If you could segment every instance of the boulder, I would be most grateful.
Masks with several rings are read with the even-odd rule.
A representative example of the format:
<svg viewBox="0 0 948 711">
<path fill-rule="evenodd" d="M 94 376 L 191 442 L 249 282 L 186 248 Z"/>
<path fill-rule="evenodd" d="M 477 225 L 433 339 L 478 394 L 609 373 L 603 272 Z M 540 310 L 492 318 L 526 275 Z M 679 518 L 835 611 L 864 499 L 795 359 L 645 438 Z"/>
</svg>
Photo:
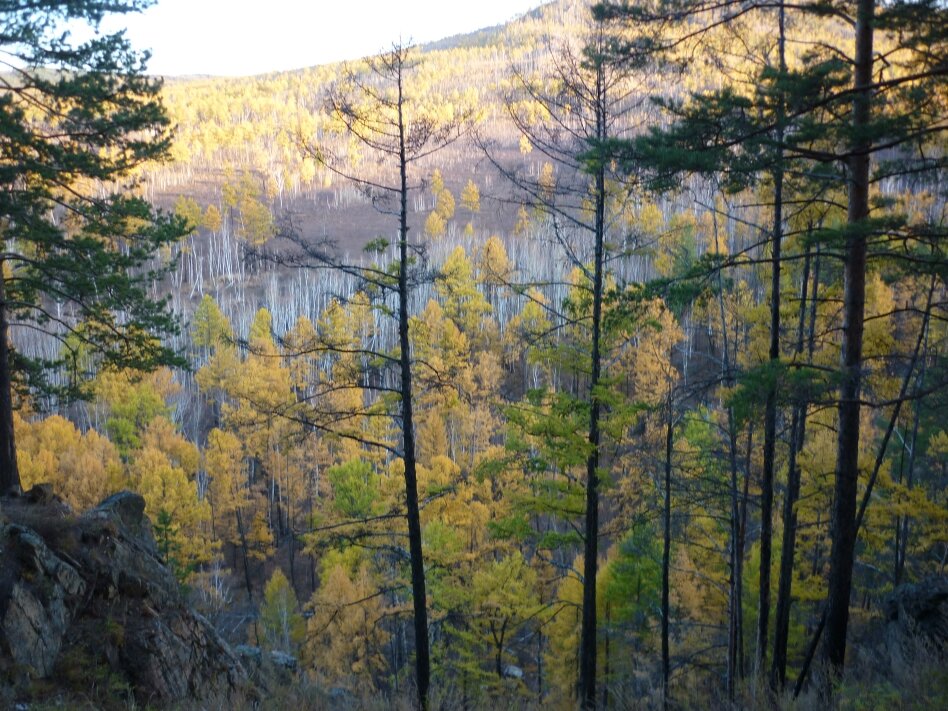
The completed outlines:
<svg viewBox="0 0 948 711">
<path fill-rule="evenodd" d="M 276 650 L 270 651 L 270 658 L 273 664 L 288 671 L 295 672 L 298 670 L 299 663 L 297 658 L 290 654 Z"/>
<path fill-rule="evenodd" d="M 898 637 L 918 639 L 935 650 L 942 652 L 948 651 L 948 577 L 940 576 L 933 576 L 917 583 L 900 585 L 886 598 L 881 608 L 888 624 L 888 632 L 890 639 Z"/>
<path fill-rule="evenodd" d="M 299 671 L 299 661 L 295 656 L 279 650 L 272 650 L 265 654 L 259 647 L 247 645 L 237 645 L 233 649 L 238 655 L 254 682 L 263 689 L 270 690 L 293 683 Z"/>
<path fill-rule="evenodd" d="M 234 646 L 234 650 L 238 655 L 246 667 L 251 667 L 259 666 L 262 662 L 262 652 L 260 648 L 248 645 L 243 644 Z"/>
</svg>

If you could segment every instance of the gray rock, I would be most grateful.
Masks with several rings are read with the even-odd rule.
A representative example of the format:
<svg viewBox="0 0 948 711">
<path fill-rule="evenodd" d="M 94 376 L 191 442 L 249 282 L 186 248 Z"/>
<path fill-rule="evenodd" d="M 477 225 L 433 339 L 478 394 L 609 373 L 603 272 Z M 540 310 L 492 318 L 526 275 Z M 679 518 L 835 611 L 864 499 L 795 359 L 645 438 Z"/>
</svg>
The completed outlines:
<svg viewBox="0 0 948 711">
<path fill-rule="evenodd" d="M 54 554 L 40 537 L 30 529 L 15 524 L 0 528 L 0 557 L 4 561 L 0 578 L 0 650 L 6 652 L 17 668 L 17 675 L 32 678 L 50 676 L 61 648 L 64 635 L 72 619 L 72 605 L 85 590 L 85 583 L 77 571 Z"/>
<path fill-rule="evenodd" d="M 259 666 L 262 661 L 262 653 L 260 648 L 242 644 L 234 647 L 234 650 L 244 663 L 247 665 Z"/>
<path fill-rule="evenodd" d="M 29 527 L 10 524 L 0 528 L 0 692 L 5 684 L 23 689 L 30 678 L 47 678 L 55 682 L 72 678 L 84 683 L 83 669 L 108 669 L 114 678 L 123 680 L 143 706 L 162 706 L 185 701 L 211 707 L 235 705 L 258 696 L 237 654 L 228 646 L 209 623 L 186 605 L 174 575 L 159 558 L 150 521 L 144 514 L 144 500 L 137 494 L 122 491 L 78 518 L 57 518 L 56 535 L 45 539 Z M 23 521 L 44 521 L 42 511 L 25 511 L 19 512 Z M 72 667 L 61 670 L 65 658 Z"/>
<path fill-rule="evenodd" d="M 277 666 L 292 671 L 296 671 L 298 668 L 298 662 L 297 658 L 290 654 L 276 650 L 270 651 L 270 660 Z"/>
<path fill-rule="evenodd" d="M 889 636 L 916 637 L 940 651 L 948 651 L 948 578 L 941 576 L 935 576 L 913 584 L 905 584 L 898 587 L 887 597 L 882 606 L 883 612 L 889 625 Z"/>
</svg>

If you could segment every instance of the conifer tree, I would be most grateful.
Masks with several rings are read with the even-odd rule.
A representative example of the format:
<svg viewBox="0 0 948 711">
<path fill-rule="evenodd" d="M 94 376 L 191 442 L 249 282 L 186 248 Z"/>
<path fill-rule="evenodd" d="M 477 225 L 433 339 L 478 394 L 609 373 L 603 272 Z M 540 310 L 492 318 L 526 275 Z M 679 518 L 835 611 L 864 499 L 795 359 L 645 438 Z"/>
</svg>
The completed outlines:
<svg viewBox="0 0 948 711">
<path fill-rule="evenodd" d="M 608 374 L 603 368 L 608 359 L 604 320 L 607 297 L 607 260 L 611 249 L 610 232 L 617 226 L 609 202 L 620 202 L 627 189 L 617 185 L 605 150 L 617 132 L 627 131 L 629 70 L 608 61 L 613 41 L 604 23 L 592 23 L 582 38 L 589 43 L 580 52 L 568 46 L 556 49 L 558 56 L 552 76 L 540 81 L 516 72 L 520 93 L 506 96 L 508 111 L 529 145 L 536 145 L 558 165 L 545 161 L 537 176 L 508 170 L 492 157 L 492 163 L 512 181 L 538 216 L 545 218 L 573 268 L 573 290 L 558 318 L 586 331 L 577 340 L 567 368 L 583 378 L 582 406 L 567 402 L 559 392 L 546 404 L 565 409 L 561 416 L 583 412 L 586 418 L 584 443 L 578 444 L 573 436 L 565 435 L 559 446 L 573 449 L 572 453 L 560 452 L 561 461 L 568 462 L 581 450 L 584 467 L 582 543 L 582 623 L 578 662 L 578 700 L 582 709 L 597 707 L 597 574 L 599 562 L 600 514 L 600 484 L 609 472 L 603 450 L 603 430 L 610 400 Z M 517 101 L 526 97 L 528 106 L 539 105 L 551 120 L 539 121 Z M 525 228 L 527 212 L 522 206 L 515 233 Z M 536 428 L 536 420 L 526 426 Z"/>
<path fill-rule="evenodd" d="M 842 673 L 855 555 L 862 405 L 866 399 L 867 363 L 863 350 L 868 265 L 872 259 L 897 273 L 912 263 L 921 271 L 940 270 L 943 228 L 933 224 L 912 226 L 883 198 L 873 203 L 872 190 L 899 176 L 935 176 L 944 165 L 944 158 L 933 158 L 932 149 L 946 129 L 937 96 L 948 69 L 942 60 L 947 37 L 944 6 L 928 0 L 877 5 L 871 0 L 862 0 L 853 7 L 840 3 L 777 4 L 780 57 L 776 67 L 767 71 L 759 85 L 773 84 L 773 92 L 743 97 L 738 82 L 717 92 L 694 92 L 687 101 L 664 98 L 659 102 L 678 122 L 669 130 L 654 130 L 624 153 L 632 164 L 649 166 L 661 186 L 668 188 L 670 175 L 718 171 L 724 182 L 756 180 L 760 171 L 770 169 L 777 188 L 795 164 L 794 175 L 805 176 L 809 187 L 793 201 L 804 206 L 811 195 L 820 203 L 846 189 L 847 220 L 840 228 L 817 230 L 807 239 L 837 251 L 843 264 L 842 351 L 840 355 L 835 484 L 831 529 L 832 541 L 823 657 L 831 672 L 826 680 Z M 602 3 L 596 10 L 601 17 L 621 17 L 656 31 L 648 39 L 625 47 L 625 62 L 653 54 L 678 63 L 697 39 L 730 26 L 741 32 L 741 20 L 750 13 L 770 9 L 738 0 L 695 4 L 661 1 L 648 3 Z M 818 44 L 799 58 L 791 71 L 782 55 L 784 32 L 791 10 L 796 21 L 844 26 L 849 40 L 833 47 Z M 774 299 L 767 395 L 762 511 L 770 503 L 773 468 L 773 379 L 785 369 L 772 367 L 779 362 L 779 313 Z M 771 677 L 779 681 L 784 661 L 786 600 L 781 600 L 778 645 Z M 757 654 L 760 663 L 766 654 L 765 572 L 762 568 Z M 774 247 L 771 273 L 775 294 L 779 288 L 779 193 L 775 195 Z M 885 71 L 876 78 L 874 40 L 886 44 Z M 905 251 L 890 248 L 893 243 L 906 244 Z"/>
<path fill-rule="evenodd" d="M 382 352 L 358 343 L 349 353 L 381 363 L 383 371 L 376 389 L 394 396 L 382 401 L 387 407 L 397 402 L 397 411 L 391 412 L 399 427 L 401 444 L 394 446 L 371 435 L 338 426 L 366 412 L 362 403 L 344 417 L 337 412 L 320 413 L 319 406 L 304 409 L 297 417 L 325 432 L 336 433 L 367 447 L 379 447 L 403 460 L 405 517 L 407 521 L 415 651 L 415 673 L 419 708 L 427 709 L 431 673 L 426 584 L 419 502 L 415 411 L 415 364 L 409 336 L 410 303 L 415 286 L 422 277 L 423 247 L 409 239 L 409 195 L 424 186 L 419 174 L 421 162 L 457 140 L 470 127 L 473 111 L 461 108 L 445 119 L 418 94 L 414 82 L 419 61 L 412 47 L 396 43 L 391 50 L 367 61 L 366 69 L 347 68 L 342 79 L 327 90 L 325 105 L 340 131 L 363 150 L 377 158 L 378 174 L 359 174 L 348 160 L 323 143 L 313 143 L 310 136 L 300 136 L 303 150 L 329 171 L 349 181 L 369 196 L 378 210 L 397 219 L 396 260 L 390 269 L 349 264 L 340 259 L 332 244 L 314 243 L 293 229 L 285 231 L 297 250 L 267 255 L 279 262 L 305 268 L 338 269 L 353 276 L 381 302 L 372 306 L 394 318 L 398 343 L 395 352 Z M 440 208 L 433 213 L 443 220 L 454 213 L 454 200 L 436 172 L 432 179 Z M 315 348 L 327 353 L 340 350 L 331 343 L 319 342 Z M 377 252 L 385 251 L 389 242 L 383 238 L 369 246 Z M 347 387 L 362 388 L 364 378 L 357 372 Z"/>
<path fill-rule="evenodd" d="M 0 45 L 4 80 L 0 97 L 0 139 L 5 147 L 0 173 L 0 227 L 4 244 L 0 283 L 0 492 L 20 488 L 13 429 L 13 390 L 20 384 L 43 385 L 43 367 L 65 366 L 72 374 L 72 394 L 76 394 L 91 368 L 131 365 L 146 369 L 175 358 L 159 339 L 176 328 L 163 302 L 150 299 L 144 287 L 159 275 L 150 260 L 157 249 L 176 240 L 187 230 L 181 219 L 161 216 L 131 190 L 134 170 L 144 162 L 167 157 L 170 141 L 169 122 L 159 98 L 160 82 L 144 76 L 145 56 L 135 52 L 122 34 L 95 32 L 89 41 L 75 42 L 66 30 L 69 23 L 85 23 L 96 29 L 105 16 L 139 11 L 151 4 L 147 0 L 48 0 L 41 2 L 5 2 L 0 5 Z M 15 347 L 14 335 L 19 328 L 44 330 L 64 344 L 59 359 L 32 359 Z M 63 305 L 62 310 L 48 310 L 50 301 Z"/>
</svg>

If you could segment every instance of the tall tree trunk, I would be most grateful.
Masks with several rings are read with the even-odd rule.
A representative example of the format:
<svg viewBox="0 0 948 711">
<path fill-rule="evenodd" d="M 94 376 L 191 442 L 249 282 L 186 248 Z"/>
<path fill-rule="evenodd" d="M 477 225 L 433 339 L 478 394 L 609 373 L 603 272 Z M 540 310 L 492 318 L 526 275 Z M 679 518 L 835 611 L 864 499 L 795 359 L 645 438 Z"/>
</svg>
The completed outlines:
<svg viewBox="0 0 948 711">
<path fill-rule="evenodd" d="M 906 480 L 906 488 L 911 491 L 914 485 L 914 476 L 920 419 L 920 394 L 924 383 L 928 346 L 928 327 L 931 305 L 931 296 L 929 296 L 929 303 L 924 316 L 922 327 L 923 341 L 921 349 L 921 363 L 914 387 L 913 419 L 912 432 L 909 442 L 909 449 Z M 910 517 L 906 515 L 897 520 L 898 529 L 897 534 L 895 556 L 894 585 L 899 586 L 902 581 L 908 544 Z M 917 347 L 915 360 L 920 356 Z"/>
<path fill-rule="evenodd" d="M 609 707 L 609 690 L 610 668 L 610 642 L 611 608 L 608 601 L 605 609 L 606 623 L 604 646 L 604 663 L 602 693 L 602 707 L 603 711 L 607 711 Z"/>
<path fill-rule="evenodd" d="M 9 341 L 9 310 L 7 306 L 5 284 L 3 273 L 4 261 L 0 259 L 0 495 L 21 490 L 21 485 L 17 462 L 13 416 L 11 356 Z"/>
<path fill-rule="evenodd" d="M 417 484 L 415 441 L 413 422 L 411 359 L 409 335 L 408 236 L 407 216 L 408 212 L 407 197 L 408 193 L 405 125 L 403 113 L 403 93 L 401 65 L 399 63 L 397 79 L 398 103 L 400 194 L 399 268 L 398 279 L 399 311 L 398 329 L 399 333 L 403 454 L 405 470 L 406 506 L 408 525 L 416 659 L 416 678 L 419 708 L 424 711 L 428 708 L 428 695 L 430 680 L 430 664 L 426 596 L 426 584 L 422 548 L 422 539 Z"/>
<path fill-rule="evenodd" d="M 730 572 L 728 603 L 728 632 L 726 674 L 726 688 L 728 699 L 733 701 L 735 697 L 739 655 L 740 651 L 742 582 L 742 547 L 738 545 L 741 537 L 741 524 L 737 433 L 732 409 L 729 405 L 726 409 L 727 417 L 728 454 L 730 476 Z M 724 298 L 724 287 L 721 271 L 717 270 L 719 315 L 721 323 L 722 343 L 722 379 L 729 387 L 733 386 L 733 377 L 730 361 L 730 351 Z M 720 253 L 720 240 L 716 213 L 712 213 L 714 246 L 716 252 Z"/>
<path fill-rule="evenodd" d="M 668 395 L 665 449 L 664 478 L 663 527 L 663 545 L 661 603 L 662 610 L 661 619 L 662 686 L 663 708 L 668 709 L 669 705 L 670 656 L 669 633 L 670 611 L 669 579 L 670 565 L 671 530 L 671 483 L 673 440 L 674 429 L 672 396 L 670 390 Z"/>
<path fill-rule="evenodd" d="M 792 601 L 792 578 L 795 554 L 797 518 L 795 508 L 800 488 L 800 474 L 797 459 L 805 441 L 807 408 L 807 402 L 799 402 L 794 405 L 791 428 L 791 438 L 786 491 L 783 509 L 783 529 L 780 572 L 775 618 L 774 651 L 771 670 L 771 686 L 778 691 L 785 686 L 790 613 Z M 814 274 L 812 296 L 808 293 L 811 263 L 811 253 L 808 247 L 805 255 L 797 333 L 796 354 L 799 359 L 804 351 L 808 300 L 815 308 L 819 279 L 819 266 L 818 255 Z M 815 309 L 811 312 L 810 327 L 808 337 L 810 358 L 806 361 L 811 363 L 814 343 Z"/>
<path fill-rule="evenodd" d="M 495 669 L 498 679 L 503 679 L 503 651 L 506 629 L 509 619 L 506 617 L 498 634 L 495 630 L 493 621 L 491 624 L 491 632 L 495 645 Z"/>
<path fill-rule="evenodd" d="M 537 708 L 542 707 L 544 698 L 544 684 L 543 661 L 543 640 L 542 627 L 537 632 L 537 650 L 536 655 L 537 677 Z"/>
<path fill-rule="evenodd" d="M 933 275 L 929 290 L 927 303 L 922 324 L 912 357 L 909 363 L 886 430 L 883 436 L 856 515 L 854 525 L 855 535 L 860 530 L 871 498 L 876 480 L 883 464 L 888 444 L 894 431 L 916 366 L 928 328 L 935 286 L 938 280 Z M 809 669 L 828 619 L 829 601 L 823 608 L 819 622 L 807 650 L 803 665 L 794 688 L 794 699 L 799 695 L 806 681 Z"/>
<path fill-rule="evenodd" d="M 765 671 L 769 631 L 773 521 L 772 509 L 774 494 L 774 481 L 777 409 L 776 370 L 780 357 L 780 329 L 781 325 L 780 302 L 781 257 L 783 232 L 782 220 L 784 169 L 783 165 L 784 115 L 782 89 L 778 89 L 776 113 L 776 136 L 777 146 L 773 171 L 774 187 L 774 208 L 773 219 L 769 363 L 771 370 L 768 376 L 765 406 L 765 425 L 761 495 L 760 574 L 759 578 L 758 615 L 755 664 L 756 674 L 761 677 Z M 779 36 L 778 41 L 780 82 L 786 72 L 785 49 L 785 16 L 783 2 L 778 9 Z"/>
<path fill-rule="evenodd" d="M 832 543 L 828 589 L 826 630 L 824 638 L 823 656 L 829 667 L 827 681 L 840 676 L 844 668 L 856 535 L 856 514 L 860 428 L 860 401 L 862 378 L 862 354 L 864 325 L 867 241 L 862 225 L 869 216 L 869 176 L 871 143 L 865 133 L 870 120 L 873 55 L 873 23 L 875 0 L 858 0 L 856 8 L 854 86 L 852 119 L 853 145 L 848 164 L 849 191 L 847 225 L 848 229 L 844 268 L 844 292 L 841 365 L 842 377 L 840 392 L 834 502 L 832 512 Z"/>
<path fill-rule="evenodd" d="M 740 503 L 740 512 L 738 524 L 737 559 L 737 570 L 738 594 L 736 611 L 737 615 L 738 672 L 741 679 L 747 678 L 745 664 L 746 660 L 743 609 L 743 568 L 747 534 L 749 492 L 752 475 L 753 423 L 749 421 L 748 426 L 744 477 Z"/>
<path fill-rule="evenodd" d="M 243 523 L 243 520 L 239 508 L 234 511 L 241 544 L 241 549 L 243 554 L 244 564 L 244 574 L 245 584 L 248 595 L 248 599 L 252 602 L 253 596 L 249 566 L 249 554 L 246 533 Z M 235 566 L 236 564 L 236 552 L 235 554 Z"/>
<path fill-rule="evenodd" d="M 596 608 L 596 581 L 598 565 L 599 503 L 600 427 L 601 403 L 598 391 L 601 373 L 601 336 L 602 314 L 605 212 L 605 172 L 604 163 L 601 159 L 597 164 L 595 176 L 595 242 L 591 357 L 589 442 L 590 452 L 587 460 L 584 563 L 584 578 L 580 656 L 579 695 L 581 708 L 594 709 L 596 705 L 597 621 Z M 605 123 L 604 70 L 601 62 L 596 69 L 596 136 L 599 141 L 605 140 Z"/>
<path fill-rule="evenodd" d="M 730 570 L 728 612 L 728 643 L 726 673 L 726 688 L 729 700 L 734 700 L 736 691 L 736 682 L 738 671 L 740 628 L 742 597 L 742 546 L 738 544 L 741 538 L 739 475 L 737 457 L 737 437 L 732 409 L 727 408 L 727 417 L 730 475 L 730 503 L 731 507 L 730 536 Z"/>
</svg>

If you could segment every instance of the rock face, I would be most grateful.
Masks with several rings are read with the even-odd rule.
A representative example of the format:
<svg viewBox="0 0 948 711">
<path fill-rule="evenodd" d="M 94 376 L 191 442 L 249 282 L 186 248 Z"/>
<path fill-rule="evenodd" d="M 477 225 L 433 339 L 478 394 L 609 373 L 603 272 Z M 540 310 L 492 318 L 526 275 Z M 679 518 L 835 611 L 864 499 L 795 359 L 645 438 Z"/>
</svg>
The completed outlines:
<svg viewBox="0 0 948 711">
<path fill-rule="evenodd" d="M 9 525 L 0 530 L 0 548 L 6 552 L 0 579 L 0 648 L 6 647 L 15 666 L 25 672 L 45 677 L 52 673 L 66 632 L 72 620 L 72 601 L 82 596 L 86 588 L 85 583 L 75 568 L 59 559 L 31 529 L 16 525 Z"/>
<path fill-rule="evenodd" d="M 948 577 L 932 577 L 917 583 L 906 584 L 896 588 L 883 604 L 883 612 L 888 623 L 890 637 L 912 637 L 920 639 L 939 652 L 948 652 Z"/>
<path fill-rule="evenodd" d="M 49 679 L 65 692 L 88 693 L 90 684 L 133 695 L 141 705 L 161 706 L 183 701 L 204 707 L 229 705 L 253 699 L 256 692 L 237 656 L 207 621 L 186 606 L 173 574 L 159 559 L 150 522 L 144 515 L 144 500 L 137 494 L 122 492 L 106 499 L 98 507 L 76 518 L 63 505 L 46 497 L 7 499 L 3 504 L 6 523 L 0 522 L 0 706 L 12 698 L 28 696 L 37 680 Z"/>
</svg>

